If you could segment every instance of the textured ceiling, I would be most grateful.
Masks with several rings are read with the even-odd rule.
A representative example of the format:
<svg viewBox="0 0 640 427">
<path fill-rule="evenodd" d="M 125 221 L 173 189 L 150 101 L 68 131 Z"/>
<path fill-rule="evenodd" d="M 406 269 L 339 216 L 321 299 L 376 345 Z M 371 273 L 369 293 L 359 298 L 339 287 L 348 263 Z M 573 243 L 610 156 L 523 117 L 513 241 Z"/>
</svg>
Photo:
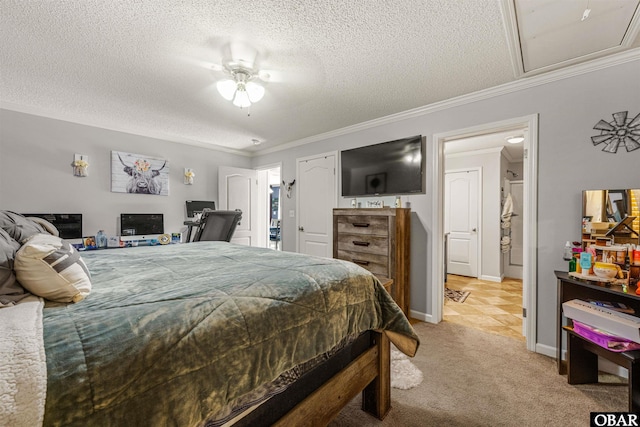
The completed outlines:
<svg viewBox="0 0 640 427">
<path fill-rule="evenodd" d="M 285 0 L 145 0 L 129 1 L 107 0 L 0 0 L 0 107 L 197 145 L 212 145 L 246 151 L 261 150 L 517 80 L 507 26 L 513 19 L 504 12 L 506 0 L 367 0 L 356 1 L 334 0 L 301 1 Z M 250 108 L 250 116 L 218 95 L 214 82 L 224 77 L 219 65 L 232 57 L 251 61 L 270 74 L 264 99 Z M 262 143 L 254 147 L 253 138 Z"/>
</svg>

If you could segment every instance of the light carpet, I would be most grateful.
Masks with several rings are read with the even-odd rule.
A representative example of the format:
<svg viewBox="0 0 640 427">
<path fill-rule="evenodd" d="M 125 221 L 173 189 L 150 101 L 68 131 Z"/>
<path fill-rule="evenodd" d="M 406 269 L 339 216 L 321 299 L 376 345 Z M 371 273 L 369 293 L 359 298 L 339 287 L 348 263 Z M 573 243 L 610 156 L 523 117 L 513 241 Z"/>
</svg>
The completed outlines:
<svg viewBox="0 0 640 427">
<path fill-rule="evenodd" d="M 628 411 L 627 388 L 618 377 L 608 376 L 600 378 L 608 383 L 575 386 L 567 384 L 567 376 L 558 375 L 555 359 L 527 351 L 524 343 L 517 340 L 443 321 L 438 325 L 420 323 L 413 325 L 422 342 L 417 354 L 411 361 L 424 373 L 424 381 L 412 390 L 391 389 L 392 408 L 383 422 L 360 410 L 361 397 L 357 395 L 329 425 L 333 427 L 352 426 L 453 426 L 541 426 L 550 427 L 589 426 L 590 411 Z"/>
</svg>

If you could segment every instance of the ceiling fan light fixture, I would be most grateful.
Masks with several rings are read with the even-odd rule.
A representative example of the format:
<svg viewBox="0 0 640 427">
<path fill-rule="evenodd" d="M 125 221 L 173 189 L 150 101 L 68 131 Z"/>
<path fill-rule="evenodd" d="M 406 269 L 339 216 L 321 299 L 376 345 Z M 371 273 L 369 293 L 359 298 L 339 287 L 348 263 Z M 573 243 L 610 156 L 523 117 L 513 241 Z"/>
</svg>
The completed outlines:
<svg viewBox="0 0 640 427">
<path fill-rule="evenodd" d="M 254 82 L 248 82 L 245 86 L 248 95 L 251 102 L 255 103 L 259 101 L 263 98 L 265 91 L 264 87 Z"/>
<path fill-rule="evenodd" d="M 223 98 L 229 101 L 233 100 L 237 88 L 237 84 L 234 80 L 228 79 L 217 82 L 216 86 L 218 91 Z"/>
<path fill-rule="evenodd" d="M 511 136 L 507 138 L 506 137 L 507 142 L 511 144 L 517 144 L 523 142 L 525 138 L 522 136 Z"/>
<path fill-rule="evenodd" d="M 227 67 L 227 70 L 232 74 L 233 79 L 227 79 L 217 82 L 216 87 L 223 98 L 229 101 L 232 101 L 235 106 L 242 108 L 250 107 L 252 103 L 256 103 L 262 99 L 265 93 L 264 87 L 250 80 L 254 77 L 254 73 L 250 70 L 236 65 L 234 68 Z"/>
<path fill-rule="evenodd" d="M 250 102 L 249 96 L 244 88 L 239 87 L 235 94 L 235 96 L 233 100 L 233 104 L 238 107 L 243 108 L 249 107 L 251 104 L 251 100 Z"/>
</svg>

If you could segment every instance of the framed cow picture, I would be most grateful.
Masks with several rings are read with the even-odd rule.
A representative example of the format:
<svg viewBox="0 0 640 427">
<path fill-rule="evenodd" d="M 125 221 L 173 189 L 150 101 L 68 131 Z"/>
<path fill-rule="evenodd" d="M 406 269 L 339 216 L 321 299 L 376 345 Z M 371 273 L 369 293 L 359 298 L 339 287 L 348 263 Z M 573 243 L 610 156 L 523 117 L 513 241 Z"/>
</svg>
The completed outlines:
<svg viewBox="0 0 640 427">
<path fill-rule="evenodd" d="M 165 159 L 144 155 L 115 151 L 111 151 L 111 192 L 117 192 L 135 194 L 147 194 L 169 196 L 169 162 Z"/>
</svg>

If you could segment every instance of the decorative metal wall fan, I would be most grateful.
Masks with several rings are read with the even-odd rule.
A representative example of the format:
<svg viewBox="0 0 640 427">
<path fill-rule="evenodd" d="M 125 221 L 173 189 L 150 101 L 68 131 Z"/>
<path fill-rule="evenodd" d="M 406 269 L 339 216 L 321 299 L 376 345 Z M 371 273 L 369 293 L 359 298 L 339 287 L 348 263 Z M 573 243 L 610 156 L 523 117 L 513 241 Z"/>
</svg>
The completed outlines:
<svg viewBox="0 0 640 427">
<path fill-rule="evenodd" d="M 601 134 L 596 136 L 592 136 L 591 139 L 594 146 L 604 143 L 605 145 L 602 151 L 609 153 L 616 153 L 620 145 L 624 145 L 627 151 L 630 152 L 640 148 L 640 114 L 631 119 L 627 119 L 628 111 L 624 111 L 611 114 L 615 120 L 608 122 L 601 120 L 594 126 L 594 130 L 600 130 Z"/>
</svg>

